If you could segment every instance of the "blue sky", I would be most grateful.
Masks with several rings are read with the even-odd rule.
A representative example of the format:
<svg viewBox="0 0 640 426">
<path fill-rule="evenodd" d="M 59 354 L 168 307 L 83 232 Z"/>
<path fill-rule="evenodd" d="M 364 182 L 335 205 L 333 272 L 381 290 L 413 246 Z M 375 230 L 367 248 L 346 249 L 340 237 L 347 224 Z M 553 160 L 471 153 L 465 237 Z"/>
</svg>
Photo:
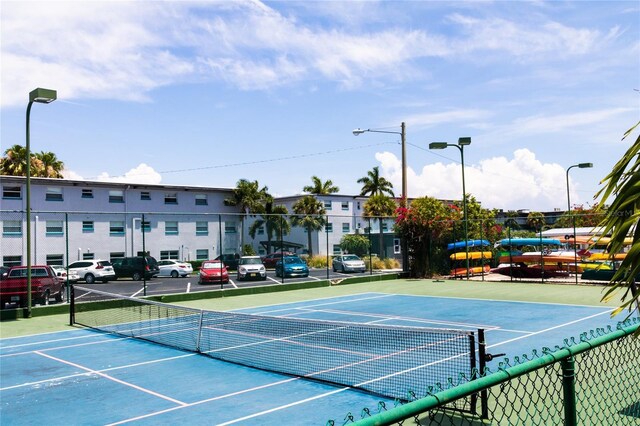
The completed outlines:
<svg viewBox="0 0 640 426">
<path fill-rule="evenodd" d="M 637 136 L 621 141 L 624 132 L 639 120 L 640 103 L 640 3 L 636 1 L 354 2 L 160 1 L 1 1 L 0 6 L 1 44 L 1 150 L 25 141 L 25 112 L 29 92 L 38 86 L 58 90 L 57 102 L 34 106 L 31 113 L 31 150 L 54 152 L 64 161 L 68 178 L 204 186 L 231 188 L 241 178 L 260 181 L 276 196 L 299 194 L 313 175 L 333 180 L 342 194 L 355 195 L 361 190 L 356 181 L 376 165 L 401 194 L 400 135 L 369 133 L 354 137 L 351 131 L 357 127 L 400 132 L 401 121 L 407 125 L 408 195 L 456 199 L 462 195 L 459 150 L 428 151 L 429 141 L 456 142 L 459 136 L 470 136 L 473 143 L 464 150 L 467 191 L 489 208 L 547 210 L 566 207 L 566 167 L 581 162 L 594 162 L 593 169 L 571 169 L 571 204 L 591 204 L 600 182 Z"/>
</svg>

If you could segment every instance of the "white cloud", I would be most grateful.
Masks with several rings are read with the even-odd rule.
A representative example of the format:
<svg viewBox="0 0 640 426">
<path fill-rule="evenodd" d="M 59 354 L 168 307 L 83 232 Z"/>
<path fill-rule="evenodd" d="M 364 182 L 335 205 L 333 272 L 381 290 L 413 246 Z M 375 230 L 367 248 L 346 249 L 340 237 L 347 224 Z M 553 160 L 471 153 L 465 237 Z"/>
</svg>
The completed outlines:
<svg viewBox="0 0 640 426">
<path fill-rule="evenodd" d="M 465 165 L 465 180 L 466 192 L 472 195 L 487 208 L 495 208 L 510 210 L 531 208 L 540 211 L 551 211 L 555 208 L 566 209 L 566 179 L 564 166 L 554 163 L 543 163 L 537 159 L 534 153 L 527 149 L 519 149 L 513 152 L 513 158 L 494 157 L 481 160 L 474 166 Z M 429 196 L 441 199 L 462 199 L 462 185 L 461 166 L 457 163 L 438 163 L 426 165 L 419 173 L 408 167 L 407 176 L 409 196 L 413 198 Z M 395 188 L 400 188 L 402 172 L 400 160 L 391 152 L 376 153 L 376 160 L 380 162 L 382 175 L 393 183 Z M 589 201 L 581 197 L 578 192 L 579 185 L 571 182 L 571 204 L 580 204 Z"/>
<path fill-rule="evenodd" d="M 112 182 L 145 184 L 160 184 L 162 176 L 151 167 L 144 163 L 141 164 L 130 170 L 122 176 L 109 176 L 109 174 L 105 172 L 102 173 L 94 179 L 97 181 Z"/>
</svg>

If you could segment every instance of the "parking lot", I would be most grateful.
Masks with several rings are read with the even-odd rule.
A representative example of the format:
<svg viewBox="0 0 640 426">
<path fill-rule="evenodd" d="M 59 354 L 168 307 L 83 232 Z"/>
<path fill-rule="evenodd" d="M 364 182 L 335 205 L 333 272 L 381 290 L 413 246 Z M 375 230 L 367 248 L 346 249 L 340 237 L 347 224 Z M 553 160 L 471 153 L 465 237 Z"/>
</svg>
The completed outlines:
<svg viewBox="0 0 640 426">
<path fill-rule="evenodd" d="M 363 276 L 371 274 L 371 272 L 359 273 L 347 273 L 335 272 L 325 269 L 311 269 L 309 277 L 302 277 L 288 278 L 276 277 L 274 270 L 267 270 L 267 280 L 237 281 L 235 271 L 230 271 L 230 279 L 229 283 L 222 285 L 218 283 L 202 285 L 198 284 L 198 274 L 194 273 L 184 278 L 156 277 L 146 281 L 135 281 L 126 278 L 115 281 L 110 281 L 106 283 L 98 282 L 89 285 L 82 281 L 77 284 L 82 287 L 88 287 L 111 293 L 137 297 L 145 295 L 155 295 L 185 293 L 208 291 L 218 291 L 222 289 L 239 288 L 304 282 L 326 280 L 337 280 L 355 276 Z M 382 273 L 374 270 L 373 275 Z"/>
</svg>

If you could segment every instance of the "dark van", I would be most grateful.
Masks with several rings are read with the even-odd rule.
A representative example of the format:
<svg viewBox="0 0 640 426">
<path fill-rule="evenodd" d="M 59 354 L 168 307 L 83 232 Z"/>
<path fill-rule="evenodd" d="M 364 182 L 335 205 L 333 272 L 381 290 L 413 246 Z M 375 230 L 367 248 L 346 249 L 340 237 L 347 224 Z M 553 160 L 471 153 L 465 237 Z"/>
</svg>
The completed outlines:
<svg viewBox="0 0 640 426">
<path fill-rule="evenodd" d="M 144 279 L 150 279 L 159 274 L 159 268 L 156 259 L 152 257 L 137 256 L 135 257 L 127 257 L 120 259 L 115 259 L 113 262 L 113 268 L 117 278 L 127 278 L 129 277 L 136 281 Z"/>
</svg>

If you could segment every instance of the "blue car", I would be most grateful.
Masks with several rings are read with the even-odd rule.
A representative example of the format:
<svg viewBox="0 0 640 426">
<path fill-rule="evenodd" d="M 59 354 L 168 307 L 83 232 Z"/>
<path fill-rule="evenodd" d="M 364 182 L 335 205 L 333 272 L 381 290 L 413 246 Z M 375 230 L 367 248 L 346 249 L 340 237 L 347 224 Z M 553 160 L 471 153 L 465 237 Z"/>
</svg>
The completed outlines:
<svg viewBox="0 0 640 426">
<path fill-rule="evenodd" d="M 286 256 L 282 258 L 284 259 L 278 261 L 275 268 L 276 276 L 281 277 L 284 275 L 284 277 L 307 277 L 309 274 L 309 270 L 307 264 L 300 257 L 296 256 Z"/>
</svg>

